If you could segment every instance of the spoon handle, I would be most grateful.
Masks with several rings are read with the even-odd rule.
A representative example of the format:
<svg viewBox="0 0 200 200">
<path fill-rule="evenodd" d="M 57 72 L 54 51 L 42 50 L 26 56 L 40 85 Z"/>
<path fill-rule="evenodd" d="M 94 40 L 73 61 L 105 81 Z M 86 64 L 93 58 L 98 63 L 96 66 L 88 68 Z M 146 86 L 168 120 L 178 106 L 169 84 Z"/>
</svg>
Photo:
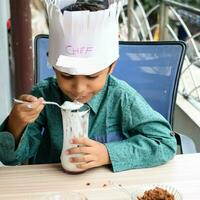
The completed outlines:
<svg viewBox="0 0 200 200">
<path fill-rule="evenodd" d="M 44 101 L 43 103 L 45 104 L 54 105 L 60 106 L 55 102 Z"/>
<path fill-rule="evenodd" d="M 26 102 L 18 99 L 13 98 L 15 99 L 13 99 L 15 103 L 23 104 L 28 103 L 30 102 Z M 27 108 L 32 109 L 32 105 L 31 104 L 27 104 Z"/>
<path fill-rule="evenodd" d="M 55 105 L 61 108 L 62 108 L 58 103 L 54 102 L 44 101 L 43 104 Z M 22 100 L 16 99 L 15 98 L 13 99 L 15 103 L 21 103 L 19 104 L 28 103 L 28 102 Z"/>
<path fill-rule="evenodd" d="M 22 104 L 27 102 L 17 99 L 13 98 L 15 99 L 13 99 L 15 103 L 19 103 Z"/>
</svg>

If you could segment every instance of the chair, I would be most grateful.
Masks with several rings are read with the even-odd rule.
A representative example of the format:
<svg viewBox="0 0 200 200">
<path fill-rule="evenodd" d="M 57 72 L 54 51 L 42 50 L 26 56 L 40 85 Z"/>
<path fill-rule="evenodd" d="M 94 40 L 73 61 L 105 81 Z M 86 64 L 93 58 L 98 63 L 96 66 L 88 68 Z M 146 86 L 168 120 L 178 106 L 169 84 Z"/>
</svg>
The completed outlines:
<svg viewBox="0 0 200 200">
<path fill-rule="evenodd" d="M 35 59 L 35 83 L 39 82 L 39 81 L 51 76 L 55 75 L 53 70 L 47 59 L 48 55 L 48 35 L 41 34 L 41 35 L 36 36 L 34 42 L 34 51 Z"/>
<path fill-rule="evenodd" d="M 147 101 L 151 106 L 165 117 L 173 127 L 173 117 L 176 98 L 178 83 L 186 49 L 184 42 L 178 41 L 168 41 L 152 42 L 120 42 L 120 57 L 114 70 L 113 75 L 127 82 L 137 90 Z M 35 54 L 36 82 L 48 77 L 54 75 L 53 71 L 47 60 L 48 50 L 48 35 L 40 35 L 35 38 Z M 180 147 L 180 153 L 195 153 L 196 149 L 193 141 L 187 136 L 175 132 L 177 143 Z"/>
</svg>

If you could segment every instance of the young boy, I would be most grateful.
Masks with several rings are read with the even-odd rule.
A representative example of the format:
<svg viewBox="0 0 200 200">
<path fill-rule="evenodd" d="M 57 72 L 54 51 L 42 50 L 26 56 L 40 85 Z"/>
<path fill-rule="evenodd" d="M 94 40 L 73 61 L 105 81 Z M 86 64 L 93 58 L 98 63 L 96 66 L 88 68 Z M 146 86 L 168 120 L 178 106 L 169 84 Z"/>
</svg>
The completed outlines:
<svg viewBox="0 0 200 200">
<path fill-rule="evenodd" d="M 19 98 L 28 103 L 20 104 L 15 104 L 8 118 L 0 127 L 0 159 L 4 164 L 13 165 L 19 164 L 29 159 L 34 163 L 51 163 L 60 162 L 60 156 L 62 149 L 63 139 L 62 120 L 61 112 L 58 107 L 51 105 L 44 106 L 43 101 L 54 101 L 61 105 L 66 101 L 71 101 L 76 100 L 82 103 L 86 104 L 90 107 L 89 128 L 89 138 L 74 138 L 71 142 L 80 146 L 66 151 L 66 155 L 69 154 L 73 155 L 81 153 L 85 155 L 81 157 L 72 157 L 71 162 L 76 163 L 78 168 L 85 170 L 99 166 L 111 164 L 113 171 L 116 172 L 136 168 L 150 167 L 160 165 L 173 158 L 176 152 L 176 141 L 169 124 L 160 114 L 153 110 L 139 94 L 126 83 L 115 78 L 111 74 L 119 55 L 117 24 L 118 11 L 117 7 L 118 3 L 110 3 L 109 8 L 103 9 L 97 5 L 92 5 L 84 3 L 76 3 L 68 7 L 61 13 L 60 8 L 67 6 L 63 4 L 55 5 L 51 3 L 47 7 L 50 20 L 49 51 L 49 60 L 54 69 L 56 74 L 56 78 L 49 78 L 41 82 L 34 87 L 30 95 L 23 95 Z"/>
</svg>

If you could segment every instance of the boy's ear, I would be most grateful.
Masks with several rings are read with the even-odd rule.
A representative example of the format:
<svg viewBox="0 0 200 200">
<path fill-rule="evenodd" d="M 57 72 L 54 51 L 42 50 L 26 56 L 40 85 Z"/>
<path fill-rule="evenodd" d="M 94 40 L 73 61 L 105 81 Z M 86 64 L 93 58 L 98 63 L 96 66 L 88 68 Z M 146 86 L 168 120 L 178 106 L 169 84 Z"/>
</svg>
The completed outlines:
<svg viewBox="0 0 200 200">
<path fill-rule="evenodd" d="M 109 70 L 109 74 L 113 74 L 112 73 L 116 65 L 116 61 L 114 62 L 113 62 L 109 68 L 111 68 Z"/>
</svg>

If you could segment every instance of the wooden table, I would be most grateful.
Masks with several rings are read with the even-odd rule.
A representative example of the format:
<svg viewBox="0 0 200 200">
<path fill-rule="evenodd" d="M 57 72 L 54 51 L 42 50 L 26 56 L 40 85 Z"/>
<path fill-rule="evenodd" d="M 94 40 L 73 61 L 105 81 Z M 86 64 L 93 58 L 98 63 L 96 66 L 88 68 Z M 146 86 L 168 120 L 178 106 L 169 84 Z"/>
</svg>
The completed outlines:
<svg viewBox="0 0 200 200">
<path fill-rule="evenodd" d="M 56 200 L 66 199 L 73 200 L 83 199 L 94 200 L 107 199 L 112 200 L 127 200 L 131 198 L 126 192 L 115 186 L 121 184 L 123 188 L 131 191 L 131 187 L 143 184 L 167 184 L 176 188 L 182 195 L 184 200 L 196 200 L 200 199 L 200 153 L 192 154 L 178 155 L 171 161 L 164 165 L 152 168 L 131 170 L 118 173 L 114 173 L 110 170 L 108 168 L 102 167 L 90 170 L 81 174 L 75 175 L 65 173 L 62 169 L 60 164 L 31 165 L 11 167 L 0 167 L 0 199 L 6 200 L 9 199 L 18 199 L 22 200 L 26 199 L 43 200 L 47 199 Z M 72 195 L 78 194 L 84 196 L 83 198 L 76 198 Z"/>
</svg>

